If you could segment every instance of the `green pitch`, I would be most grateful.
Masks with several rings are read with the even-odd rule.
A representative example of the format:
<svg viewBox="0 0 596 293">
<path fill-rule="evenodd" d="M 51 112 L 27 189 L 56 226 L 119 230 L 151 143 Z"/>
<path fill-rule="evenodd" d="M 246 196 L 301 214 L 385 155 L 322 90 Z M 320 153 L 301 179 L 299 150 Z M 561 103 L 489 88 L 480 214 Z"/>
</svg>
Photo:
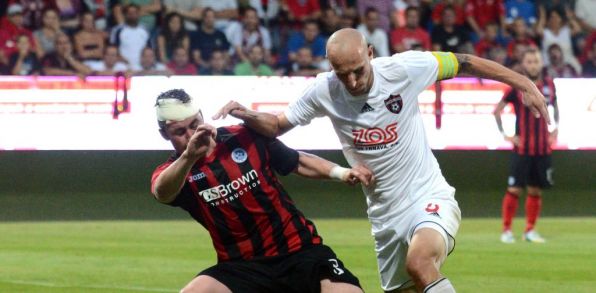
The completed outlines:
<svg viewBox="0 0 596 293">
<path fill-rule="evenodd" d="M 199 271 L 215 263 L 215 257 L 209 237 L 200 226 L 189 221 L 117 221 L 0 223 L 0 292 L 176 292 Z M 464 219 L 459 233 L 455 252 L 450 256 L 443 270 L 460 292 L 596 292 L 596 218 L 550 218 L 540 220 L 539 227 L 548 242 L 542 245 L 519 242 L 512 245 L 501 244 L 498 240 L 500 225 L 497 219 Z M 350 220 L 314 220 L 327 244 L 333 247 L 337 254 L 360 279 L 366 292 L 380 292 L 372 240 L 366 219 Z M 516 232 L 520 233 L 523 220 L 516 218 Z"/>
</svg>

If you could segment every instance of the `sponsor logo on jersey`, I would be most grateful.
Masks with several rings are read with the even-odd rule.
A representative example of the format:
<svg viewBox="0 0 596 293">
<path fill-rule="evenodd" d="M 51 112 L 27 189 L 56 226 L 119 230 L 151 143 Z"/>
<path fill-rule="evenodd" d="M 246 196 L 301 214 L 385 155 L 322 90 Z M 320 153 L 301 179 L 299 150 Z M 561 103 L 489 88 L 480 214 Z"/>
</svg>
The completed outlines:
<svg viewBox="0 0 596 293">
<path fill-rule="evenodd" d="M 428 203 L 426 207 L 425 211 L 430 213 L 434 213 L 438 212 L 439 208 L 439 206 L 438 204 Z"/>
<path fill-rule="evenodd" d="M 201 173 L 194 174 L 188 178 L 188 182 L 191 183 L 195 181 L 197 181 L 206 177 L 206 176 L 204 172 L 199 172 Z"/>
<path fill-rule="evenodd" d="M 400 94 L 396 94 L 398 95 L 391 95 L 386 99 L 384 101 L 386 108 L 391 112 L 395 114 L 399 114 L 401 111 L 403 107 L 403 102 L 402 98 Z"/>
<path fill-rule="evenodd" d="M 248 156 L 247 152 L 243 149 L 241 148 L 237 148 L 232 151 L 231 156 L 234 162 L 239 163 L 239 164 L 245 162 Z"/>
<path fill-rule="evenodd" d="M 368 103 L 365 103 L 360 112 L 361 113 L 371 112 L 374 111 L 374 107 L 373 109 Z"/>
<path fill-rule="evenodd" d="M 227 184 L 222 184 L 199 192 L 199 195 L 208 203 L 212 206 L 218 206 L 222 204 L 228 203 L 237 199 L 252 189 L 260 185 L 257 172 L 254 169 L 233 180 Z"/>
<path fill-rule="evenodd" d="M 397 129 L 397 123 L 393 123 L 383 128 L 375 127 L 371 128 L 361 129 L 352 129 L 353 138 L 353 142 L 356 149 L 361 150 L 373 150 L 384 149 L 395 145 L 398 138 Z"/>
</svg>

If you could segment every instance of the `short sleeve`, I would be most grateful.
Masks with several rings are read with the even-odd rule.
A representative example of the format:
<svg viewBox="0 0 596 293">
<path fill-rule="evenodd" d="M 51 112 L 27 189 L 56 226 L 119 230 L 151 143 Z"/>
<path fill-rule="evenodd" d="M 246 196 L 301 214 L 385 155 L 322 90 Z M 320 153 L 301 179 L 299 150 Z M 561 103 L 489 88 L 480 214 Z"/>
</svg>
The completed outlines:
<svg viewBox="0 0 596 293">
<path fill-rule="evenodd" d="M 294 126 L 301 125 L 306 125 L 310 123 L 312 119 L 318 117 L 322 117 L 324 114 L 321 112 L 319 103 L 317 101 L 317 97 L 318 93 L 317 89 L 318 83 L 318 79 L 306 89 L 302 96 L 298 99 L 289 104 L 288 108 L 286 109 L 284 113 L 289 122 Z"/>
<path fill-rule="evenodd" d="M 284 143 L 277 139 L 268 139 L 267 144 L 267 149 L 269 153 L 270 157 L 269 161 L 272 168 L 279 174 L 284 176 L 289 174 L 295 170 L 298 166 L 299 158 L 299 154 L 297 151 L 286 146 Z"/>
<path fill-rule="evenodd" d="M 502 100 L 509 103 L 513 103 L 517 101 L 517 94 L 515 89 L 511 88 L 509 88 L 505 93 Z"/>
<path fill-rule="evenodd" d="M 426 88 L 431 85 L 436 81 L 439 68 L 439 64 L 437 60 L 431 52 L 407 51 L 406 52 L 394 55 L 393 58 L 397 58 L 399 63 L 403 65 L 410 81 L 412 82 L 411 85 L 415 87 L 417 92 L 423 91 Z"/>
<path fill-rule="evenodd" d="M 170 160 L 167 160 L 169 161 L 157 167 L 153 172 L 151 178 L 151 193 L 153 193 L 155 183 L 160 174 L 168 167 L 174 162 Z"/>
</svg>

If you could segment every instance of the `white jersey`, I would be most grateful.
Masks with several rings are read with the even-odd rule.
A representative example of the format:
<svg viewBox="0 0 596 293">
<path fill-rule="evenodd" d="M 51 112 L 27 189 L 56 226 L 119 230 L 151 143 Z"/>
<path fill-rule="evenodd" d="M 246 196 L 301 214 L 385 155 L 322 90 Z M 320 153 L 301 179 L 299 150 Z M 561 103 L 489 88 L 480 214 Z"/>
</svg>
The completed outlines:
<svg viewBox="0 0 596 293">
<path fill-rule="evenodd" d="M 418 105 L 418 97 L 421 92 L 436 81 L 439 70 L 439 61 L 429 52 L 411 51 L 387 57 L 374 58 L 371 62 L 375 78 L 369 94 L 358 97 L 352 96 L 333 72 L 320 73 L 314 82 L 305 92 L 301 98 L 291 103 L 285 113 L 288 120 L 292 125 L 306 125 L 315 117 L 329 116 L 341 143 L 344 154 L 350 165 L 363 164 L 370 168 L 376 177 L 377 183 L 374 188 L 363 188 L 367 198 L 369 218 L 376 223 L 390 219 L 394 215 L 403 213 L 418 201 L 430 198 L 453 198 L 455 190 L 445 180 L 427 141 L 422 118 Z"/>
</svg>

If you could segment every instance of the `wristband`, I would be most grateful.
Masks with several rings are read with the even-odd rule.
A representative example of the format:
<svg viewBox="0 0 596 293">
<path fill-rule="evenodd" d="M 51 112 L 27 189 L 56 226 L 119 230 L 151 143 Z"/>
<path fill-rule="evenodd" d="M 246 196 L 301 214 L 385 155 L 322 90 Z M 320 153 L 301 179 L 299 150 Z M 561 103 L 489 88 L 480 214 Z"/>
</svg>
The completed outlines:
<svg viewBox="0 0 596 293">
<path fill-rule="evenodd" d="M 337 179 L 338 180 L 343 181 L 345 177 L 349 174 L 350 170 L 351 169 L 344 168 L 338 165 L 336 165 L 330 170 L 329 175 L 329 177 L 333 179 Z"/>
</svg>

